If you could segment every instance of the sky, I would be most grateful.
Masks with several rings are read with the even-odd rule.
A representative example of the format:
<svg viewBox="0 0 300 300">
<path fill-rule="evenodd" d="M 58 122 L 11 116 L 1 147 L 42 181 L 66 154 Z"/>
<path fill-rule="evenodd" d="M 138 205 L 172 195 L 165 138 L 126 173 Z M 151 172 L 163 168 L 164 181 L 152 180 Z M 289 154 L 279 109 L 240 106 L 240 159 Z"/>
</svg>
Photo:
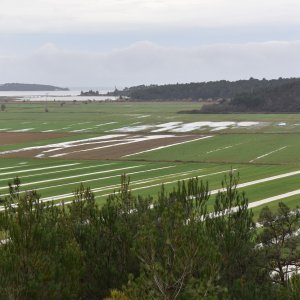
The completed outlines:
<svg viewBox="0 0 300 300">
<path fill-rule="evenodd" d="M 294 0 L 66 0 L 0 0 L 0 83 L 11 82 L 40 83 L 71 87 L 97 86 L 102 87 L 122 87 L 143 84 L 158 84 L 220 80 L 231 80 L 246 79 L 250 77 L 261 78 L 300 77 L 300 0 Z"/>
</svg>

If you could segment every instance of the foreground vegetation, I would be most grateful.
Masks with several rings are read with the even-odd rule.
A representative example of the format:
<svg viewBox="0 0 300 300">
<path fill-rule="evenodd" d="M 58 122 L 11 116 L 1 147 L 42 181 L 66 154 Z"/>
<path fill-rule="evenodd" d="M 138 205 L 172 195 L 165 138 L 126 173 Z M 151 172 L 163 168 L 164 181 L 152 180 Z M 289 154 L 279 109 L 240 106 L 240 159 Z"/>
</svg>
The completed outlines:
<svg viewBox="0 0 300 300">
<path fill-rule="evenodd" d="M 207 211 L 207 203 L 209 199 L 208 185 L 194 178 L 186 182 L 179 182 L 172 192 L 168 192 L 162 187 L 156 202 L 151 197 L 135 196 L 130 192 L 129 179 L 123 176 L 120 191 L 109 196 L 102 207 L 98 207 L 91 189 L 81 186 L 75 191 L 73 202 L 69 205 L 42 202 L 37 192 L 32 191 L 20 196 L 20 182 L 17 178 L 9 186 L 10 194 L 3 200 L 4 208 L 0 215 L 0 226 L 2 234 L 2 245 L 0 249 L 0 297 L 4 299 L 117 299 L 298 299 L 300 288 L 300 281 L 297 275 L 288 280 L 287 267 L 299 265 L 300 256 L 298 232 L 300 225 L 300 216 L 298 210 L 291 212 L 285 204 L 280 202 L 276 214 L 266 207 L 260 213 L 258 230 L 253 220 L 253 213 L 248 208 L 248 200 L 244 193 L 238 192 L 236 188 L 238 180 L 230 173 L 223 183 L 225 190 L 217 194 L 214 200 L 214 208 L 212 213 Z"/>
</svg>

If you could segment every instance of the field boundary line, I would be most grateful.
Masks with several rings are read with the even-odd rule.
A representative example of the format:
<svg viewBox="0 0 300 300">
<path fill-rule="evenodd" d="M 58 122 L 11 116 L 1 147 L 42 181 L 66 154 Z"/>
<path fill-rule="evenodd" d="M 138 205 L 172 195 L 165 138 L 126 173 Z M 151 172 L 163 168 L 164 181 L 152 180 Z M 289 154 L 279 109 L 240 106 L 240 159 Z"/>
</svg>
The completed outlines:
<svg viewBox="0 0 300 300">
<path fill-rule="evenodd" d="M 237 185 L 237 188 L 240 188 L 249 186 L 265 182 L 271 181 L 288 177 L 300 174 L 300 169 L 299 171 L 291 172 L 283 174 L 265 178 L 248 182 L 240 184 Z M 164 184 L 168 184 L 180 181 L 189 179 L 194 177 L 190 177 L 174 181 L 156 184 L 137 188 L 131 189 L 132 191 L 135 190 L 148 188 L 161 185 Z M 224 188 L 222 189 L 217 189 L 209 191 L 210 195 L 212 195 L 216 194 L 220 192 L 224 192 L 226 189 Z M 95 196 L 95 198 L 104 197 L 110 195 L 108 194 L 103 194 L 105 195 L 101 195 Z M 198 176 L 198 178 L 209 176 L 209 174 L 203 174 L 205 175 Z M 226 170 L 222 172 L 229 172 L 232 170 Z M 235 171 L 237 169 L 235 169 L 231 171 Z M 131 183 L 134 184 L 134 183 L 135 182 Z M 50 201 L 52 200 L 47 200 Z"/>
<path fill-rule="evenodd" d="M 175 183 L 176 182 L 190 179 L 195 177 L 189 177 L 185 178 L 179 179 L 172 181 L 165 182 L 163 183 L 155 184 L 147 186 L 137 187 L 138 188 L 129 189 L 132 191 L 136 190 L 145 189 L 150 187 L 159 186 L 167 184 Z M 227 172 L 230 170 L 227 170 L 218 172 L 215 173 L 207 174 L 199 176 L 197 178 L 211 175 L 216 175 L 218 173 L 222 173 Z M 106 193 L 108 194 L 104 194 L 96 196 L 95 197 L 95 198 L 106 197 L 104 196 L 108 196 L 112 193 Z M 71 201 L 66 201 L 68 202 L 64 202 L 64 204 L 69 204 L 73 202 Z M 119 184 L 115 186 L 117 187 L 121 185 Z M 137 183 L 140 184 L 142 183 Z M 52 200 L 47 200 L 50 201 Z M 111 187 L 110 189 L 112 189 Z"/>
<path fill-rule="evenodd" d="M 148 186 L 144 186 L 131 189 L 130 187 L 131 192 L 132 191 L 136 190 L 145 189 L 151 187 L 174 183 L 190 179 L 196 177 L 187 177 L 185 178 L 179 179 L 162 183 L 153 184 Z M 41 199 L 41 201 L 45 201 L 44 202 L 61 200 L 61 199 L 73 197 L 75 195 L 72 193 L 68 193 L 70 194 L 66 194 L 65 193 L 66 197 L 63 197 L 64 195 L 51 196 L 46 198 Z M 92 189 L 92 192 L 99 192 L 107 190 L 112 190 L 112 189 L 120 187 L 120 183 L 117 184 L 108 186 L 105 187 Z M 202 176 L 197 176 L 198 178 L 208 176 L 216 175 L 222 173 L 228 172 L 231 170 L 225 170 L 223 171 L 201 175 Z M 108 194 L 96 195 L 95 198 L 98 198 L 108 196 L 112 194 L 113 193 L 106 193 Z M 148 181 L 143 182 L 132 182 L 131 185 L 135 185 L 142 184 L 150 181 Z M 65 202 L 64 200 L 64 204 L 69 204 L 73 201 L 69 201 Z M 183 172 L 184 175 L 187 172 Z M 151 180 L 151 181 L 155 181 L 155 179 Z"/>
<path fill-rule="evenodd" d="M 92 175 L 105 173 L 124 170 L 130 169 L 137 168 L 145 166 L 146 165 L 135 165 L 137 166 L 132 166 L 121 168 L 108 170 L 104 170 L 90 173 L 87 173 L 75 175 L 64 177 L 57 178 L 44 180 L 22 184 L 22 186 L 27 186 L 37 184 L 50 182 L 55 181 L 59 181 L 67 179 L 82 177 Z M 6 189 L 8 187 L 4 186 L 6 187 L 0 187 L 0 190 Z"/>
<path fill-rule="evenodd" d="M 274 196 L 260 200 L 254 202 L 250 202 L 248 205 L 249 208 L 253 208 L 259 206 L 272 202 L 280 200 L 285 199 L 292 196 L 299 195 L 300 193 L 300 189 L 292 191 L 286 193 Z"/>
<path fill-rule="evenodd" d="M 257 157 L 254 159 L 249 161 L 250 163 L 260 159 L 264 157 L 268 156 L 274 153 L 278 152 L 287 148 L 289 146 L 285 146 L 280 148 L 265 154 Z"/>
<path fill-rule="evenodd" d="M 26 178 L 38 176 L 44 175 L 55 174 L 60 173 L 73 171 L 85 169 L 94 168 L 105 166 L 113 165 L 117 163 L 106 163 L 108 164 L 104 164 L 93 166 L 78 167 L 78 168 L 67 169 L 56 171 L 34 174 L 20 177 L 23 178 L 21 179 Z M 9 180 L 12 178 L 0 178 L 0 181 Z"/>
<path fill-rule="evenodd" d="M 161 146 L 154 148 L 142 151 L 130 154 L 121 157 L 123 158 L 132 156 L 140 154 L 154 151 L 167 148 L 178 145 L 185 144 L 187 143 L 196 141 L 211 138 L 215 136 L 205 136 L 203 137 L 187 141 L 181 142 L 176 143 L 164 146 Z"/>
<path fill-rule="evenodd" d="M 31 172 L 43 170 L 58 168 L 60 168 L 68 166 L 80 165 L 81 163 L 79 162 L 77 163 L 73 163 L 69 164 L 59 165 L 47 167 L 31 169 L 22 170 L 18 171 L 8 172 L 4 173 L 0 173 L 0 176 L 8 175 L 13 174 L 17 173 L 15 172 L 22 173 L 27 172 Z"/>
<path fill-rule="evenodd" d="M 43 187 L 34 189 L 34 190 L 38 191 L 47 189 L 60 187 L 74 184 L 87 183 L 85 182 L 99 181 L 114 178 L 119 177 L 123 174 L 115 174 L 117 175 L 108 176 L 100 178 L 95 178 L 84 180 L 72 182 L 69 182 L 61 184 L 50 186 Z M 145 173 L 149 172 L 154 171 L 176 167 L 176 165 L 172 165 L 174 166 L 169 166 L 157 168 L 150 169 L 139 171 L 131 172 L 125 174 L 129 175 L 133 175 L 136 174 Z M 26 191 L 22 191 L 19 193 L 24 193 L 28 191 L 29 190 L 24 190 Z M 72 193 L 67 193 L 69 194 L 63 194 L 66 195 L 72 195 Z M 5 194 L 1 196 L 7 196 L 10 194 Z M 57 197 L 55 196 L 48 196 L 51 197 Z M 96 189 L 100 189 L 98 188 L 95 188 L 92 190 Z M 57 196 L 61 196 L 62 194 L 61 195 L 57 195 Z"/>
</svg>

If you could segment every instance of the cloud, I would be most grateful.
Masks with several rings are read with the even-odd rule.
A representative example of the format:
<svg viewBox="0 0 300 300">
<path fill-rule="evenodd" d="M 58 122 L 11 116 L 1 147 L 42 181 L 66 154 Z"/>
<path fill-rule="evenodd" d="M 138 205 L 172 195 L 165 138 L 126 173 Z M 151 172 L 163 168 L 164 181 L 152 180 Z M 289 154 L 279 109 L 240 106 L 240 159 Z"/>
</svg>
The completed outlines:
<svg viewBox="0 0 300 300">
<path fill-rule="evenodd" d="M 181 0 L 11 0 L 1 0 L 0 25 L 1 50 L 0 55 L 0 82 L 8 82 L 12 81 L 49 83 L 68 86 L 85 85 L 89 86 L 126 85 L 138 84 L 200 81 L 224 79 L 232 80 L 251 77 L 279 77 L 300 76 L 300 63 L 298 55 L 300 49 L 299 34 L 300 21 L 298 14 L 300 7 L 299 0 Z M 145 39 L 153 41 L 133 43 Z M 267 40 L 284 40 L 271 42 Z"/>
<path fill-rule="evenodd" d="M 25 82 L 48 83 L 66 86 L 128 86 L 138 84 L 202 81 L 226 79 L 231 80 L 253 77 L 261 78 L 294 77 L 300 77 L 300 63 L 298 56 L 300 49 L 300 41 L 288 42 L 281 42 L 277 41 L 260 43 L 228 44 L 217 44 L 191 48 L 165 47 L 145 41 L 133 44 L 128 47 L 117 49 L 107 52 L 73 52 L 58 48 L 52 44 L 46 44 L 27 56 L 10 56 L 0 57 L 0 82 Z"/>
<path fill-rule="evenodd" d="M 168 26 L 181 28 L 198 26 L 203 27 L 217 27 L 262 24 L 275 23 L 290 24 L 300 24 L 298 13 L 300 9 L 300 4 L 298 0 L 215 0 L 115 0 L 25 0 L 2 0 L 0 15 L 0 32 L 4 33 L 13 32 L 21 33 L 36 32 L 97 32 L 133 30 L 137 27 L 151 28 L 155 27 Z"/>
</svg>

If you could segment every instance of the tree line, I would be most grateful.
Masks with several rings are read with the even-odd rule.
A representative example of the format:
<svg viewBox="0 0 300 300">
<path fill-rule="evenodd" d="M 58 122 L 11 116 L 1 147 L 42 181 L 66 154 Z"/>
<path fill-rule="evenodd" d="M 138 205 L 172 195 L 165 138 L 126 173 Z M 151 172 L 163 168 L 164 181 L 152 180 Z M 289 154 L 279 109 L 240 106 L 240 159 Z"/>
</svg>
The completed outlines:
<svg viewBox="0 0 300 300">
<path fill-rule="evenodd" d="M 299 78 L 281 78 L 269 80 L 263 79 L 262 80 L 251 78 L 247 80 L 229 81 L 224 80 L 204 82 L 195 82 L 182 84 L 150 85 L 149 86 L 143 85 L 126 88 L 122 90 L 117 89 L 113 92 L 107 94 L 109 95 L 116 96 L 123 96 L 128 97 L 133 100 L 141 101 L 154 100 L 167 101 L 190 100 L 195 101 L 211 99 L 222 99 L 224 100 L 231 99 L 237 95 L 244 93 L 252 93 L 257 90 L 274 88 L 282 85 L 299 81 Z"/>
<path fill-rule="evenodd" d="M 243 93 L 235 96 L 232 100 L 224 101 L 220 103 L 211 105 L 206 105 L 198 112 L 205 113 L 239 112 L 300 112 L 300 80 L 299 81 L 286 83 L 280 86 L 260 89 L 256 91 L 249 93 Z"/>
<path fill-rule="evenodd" d="M 17 178 L 9 184 L 9 195 L 1 200 L 3 208 L 0 214 L 1 241 L 0 252 L 0 299 L 187 299 L 299 299 L 300 285 L 300 277 L 296 275 L 289 277 L 287 271 L 300 265 L 299 238 L 297 234 L 300 227 L 299 209 L 293 211 L 280 202 L 276 213 L 267 207 L 262 209 L 258 221 L 259 226 L 255 223 L 253 213 L 248 207 L 248 200 L 245 193 L 237 191 L 238 176 L 231 173 L 221 182 L 224 189 L 217 194 L 213 200 L 210 196 L 208 184 L 195 178 L 177 184 L 170 193 L 163 186 L 155 199 L 149 196 L 133 195 L 130 190 L 130 179 L 122 175 L 120 190 L 110 195 L 102 206 L 98 206 L 91 189 L 82 185 L 74 192 L 74 201 L 69 205 L 59 204 L 52 202 L 43 202 L 37 191 L 31 191 L 21 194 L 21 181 Z"/>
</svg>

